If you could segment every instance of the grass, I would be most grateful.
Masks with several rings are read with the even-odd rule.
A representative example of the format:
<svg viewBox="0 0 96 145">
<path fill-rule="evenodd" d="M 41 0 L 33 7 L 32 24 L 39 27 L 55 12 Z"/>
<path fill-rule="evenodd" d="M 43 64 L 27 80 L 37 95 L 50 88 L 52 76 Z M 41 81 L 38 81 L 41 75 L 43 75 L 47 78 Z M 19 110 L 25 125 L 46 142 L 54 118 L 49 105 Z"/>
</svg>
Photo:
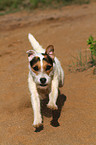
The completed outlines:
<svg viewBox="0 0 96 145">
<path fill-rule="evenodd" d="M 92 67 L 95 68 L 93 70 L 93 74 L 96 74 L 96 40 L 93 40 L 95 39 L 91 36 L 90 36 L 87 41 L 87 45 L 90 47 L 84 51 L 82 51 L 80 50 L 78 54 L 79 55 L 74 57 L 74 56 L 71 57 L 75 60 L 73 61 L 72 59 L 72 63 L 69 67 L 69 71 L 73 72 L 80 71 L 78 72 L 86 70 Z"/>
<path fill-rule="evenodd" d="M 69 65 L 69 71 L 72 72 L 77 72 L 75 71 L 81 72 L 88 69 L 89 67 L 90 69 L 90 65 L 89 62 L 90 58 L 88 52 L 86 50 L 82 52 L 81 49 L 78 53 L 78 56 L 72 56 L 73 60 L 72 58 L 72 63 L 73 64 Z"/>
<path fill-rule="evenodd" d="M 33 9 L 31 10 L 38 8 L 54 7 L 57 8 L 61 6 L 73 4 L 82 4 L 86 3 L 86 4 L 90 3 L 91 0 L 53 0 L 55 1 L 51 0 L 0 0 L 0 10 L 1 14 L 12 12 L 19 10 L 26 9 L 31 9 L 29 10 Z"/>
</svg>

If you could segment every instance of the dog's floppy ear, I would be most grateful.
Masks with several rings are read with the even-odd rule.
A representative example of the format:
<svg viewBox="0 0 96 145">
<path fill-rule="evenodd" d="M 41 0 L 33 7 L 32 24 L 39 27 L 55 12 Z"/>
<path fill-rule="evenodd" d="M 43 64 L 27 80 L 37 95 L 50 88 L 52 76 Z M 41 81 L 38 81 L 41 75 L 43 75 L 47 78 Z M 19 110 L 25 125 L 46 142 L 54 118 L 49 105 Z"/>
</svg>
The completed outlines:
<svg viewBox="0 0 96 145">
<path fill-rule="evenodd" d="M 46 49 L 46 52 L 45 53 L 49 55 L 52 59 L 53 60 L 54 60 L 54 56 L 55 58 L 54 53 L 54 46 L 53 45 L 49 45 Z"/>
<path fill-rule="evenodd" d="M 26 52 L 28 55 L 28 60 L 31 61 L 36 54 L 37 53 L 33 50 L 29 50 Z"/>
</svg>

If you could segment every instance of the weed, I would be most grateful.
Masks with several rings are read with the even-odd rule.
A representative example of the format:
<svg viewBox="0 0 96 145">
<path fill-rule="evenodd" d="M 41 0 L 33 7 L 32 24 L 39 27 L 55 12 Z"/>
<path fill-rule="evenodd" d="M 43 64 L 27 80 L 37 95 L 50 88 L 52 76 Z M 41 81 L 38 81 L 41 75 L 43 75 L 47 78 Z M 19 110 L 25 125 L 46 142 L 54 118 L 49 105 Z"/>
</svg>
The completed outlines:
<svg viewBox="0 0 96 145">
<path fill-rule="evenodd" d="M 69 66 L 69 71 L 73 72 L 74 71 L 82 71 L 86 70 L 91 67 L 95 68 L 93 70 L 93 74 L 96 74 L 96 40 L 94 40 L 94 39 L 91 35 L 87 41 L 87 45 L 89 45 L 89 47 L 86 51 L 85 49 L 85 52 L 80 50 L 79 55 L 76 57 L 73 56 L 73 58 L 77 61 L 71 63 L 73 64 Z M 89 53 L 88 55 L 88 50 L 90 50 Z"/>
<path fill-rule="evenodd" d="M 72 65 L 69 66 L 69 71 L 74 72 L 79 71 L 80 72 L 85 70 L 89 68 L 88 61 L 88 56 L 87 51 L 86 51 L 82 53 L 81 49 L 78 54 L 78 56 L 73 56 L 71 57 L 75 60 L 73 61 L 72 59 Z"/>
<path fill-rule="evenodd" d="M 96 66 L 96 39 L 94 42 L 94 39 L 91 35 L 87 41 L 88 46 L 89 44 L 89 48 L 91 52 L 91 60 L 92 66 Z"/>
</svg>

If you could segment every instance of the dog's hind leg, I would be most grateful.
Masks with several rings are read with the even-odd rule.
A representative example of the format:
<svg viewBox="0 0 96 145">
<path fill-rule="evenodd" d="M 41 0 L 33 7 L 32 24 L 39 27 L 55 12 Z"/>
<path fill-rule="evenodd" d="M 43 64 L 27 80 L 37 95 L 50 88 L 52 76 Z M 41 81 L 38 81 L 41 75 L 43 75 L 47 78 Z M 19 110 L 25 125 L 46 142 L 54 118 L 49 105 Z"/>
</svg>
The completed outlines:
<svg viewBox="0 0 96 145">
<path fill-rule="evenodd" d="M 59 60 L 55 57 L 56 66 L 58 77 L 59 82 L 58 86 L 61 87 L 63 87 L 64 83 L 64 72 L 62 68 Z"/>
<path fill-rule="evenodd" d="M 64 83 L 64 72 L 62 68 L 63 67 L 60 67 L 60 71 L 59 82 L 59 87 L 63 87 Z"/>
<path fill-rule="evenodd" d="M 49 103 L 47 105 L 48 108 L 55 110 L 59 109 L 58 108 L 56 104 L 57 99 L 58 95 L 58 78 L 56 77 L 54 77 L 53 81 L 52 79 L 52 84 L 51 91 L 49 95 Z"/>
</svg>

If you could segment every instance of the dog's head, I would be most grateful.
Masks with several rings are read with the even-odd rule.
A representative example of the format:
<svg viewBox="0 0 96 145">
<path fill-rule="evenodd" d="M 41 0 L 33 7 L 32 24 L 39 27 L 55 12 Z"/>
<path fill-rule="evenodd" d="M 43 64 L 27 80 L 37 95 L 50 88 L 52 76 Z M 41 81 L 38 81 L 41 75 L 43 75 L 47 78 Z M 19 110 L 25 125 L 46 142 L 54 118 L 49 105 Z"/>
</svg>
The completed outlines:
<svg viewBox="0 0 96 145">
<path fill-rule="evenodd" d="M 36 51 L 32 50 L 27 51 L 28 55 L 29 64 L 29 68 L 30 70 L 35 83 L 36 83 L 37 87 L 43 89 L 50 87 L 48 86 L 51 85 L 51 81 L 53 76 L 54 64 L 54 49 L 53 45 L 49 45 L 46 49 L 45 53 L 37 53 Z"/>
</svg>

